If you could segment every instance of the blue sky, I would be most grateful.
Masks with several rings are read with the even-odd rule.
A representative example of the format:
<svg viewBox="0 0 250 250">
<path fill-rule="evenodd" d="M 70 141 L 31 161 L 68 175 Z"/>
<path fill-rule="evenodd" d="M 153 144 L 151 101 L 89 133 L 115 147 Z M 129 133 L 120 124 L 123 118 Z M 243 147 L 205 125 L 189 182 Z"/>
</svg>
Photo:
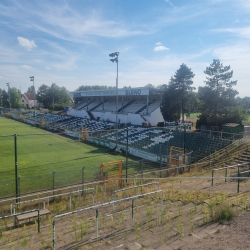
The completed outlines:
<svg viewBox="0 0 250 250">
<path fill-rule="evenodd" d="M 12 87 L 21 88 L 24 93 L 31 84 L 29 77 L 35 75 L 35 85 L 56 83 L 60 86 L 64 86 L 71 92 L 81 85 L 90 85 L 94 84 L 115 86 L 116 72 L 116 65 L 109 61 L 109 53 L 119 51 L 119 87 L 128 86 L 141 87 L 149 83 L 156 85 L 166 84 L 183 62 L 195 72 L 194 87 L 204 86 L 205 75 L 203 72 L 213 59 L 220 59 L 224 65 L 230 65 L 234 72 L 233 80 L 238 80 L 237 88 L 241 97 L 250 96 L 249 80 L 250 76 L 250 0 L 122 0 L 20 0 L 0 0 L 0 87 L 4 89 L 8 81 Z"/>
</svg>

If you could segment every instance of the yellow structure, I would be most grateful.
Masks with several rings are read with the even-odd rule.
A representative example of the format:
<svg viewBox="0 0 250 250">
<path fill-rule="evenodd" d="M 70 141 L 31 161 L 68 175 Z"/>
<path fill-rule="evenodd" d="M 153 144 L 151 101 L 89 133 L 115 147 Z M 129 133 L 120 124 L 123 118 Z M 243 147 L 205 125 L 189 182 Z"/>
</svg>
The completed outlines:
<svg viewBox="0 0 250 250">
<path fill-rule="evenodd" d="M 84 140 L 88 140 L 88 131 L 87 133 L 88 129 L 89 128 L 82 127 L 82 139 Z"/>
<path fill-rule="evenodd" d="M 170 159 L 169 164 L 170 166 L 174 166 L 178 165 L 178 161 L 179 159 L 179 164 L 183 164 L 184 162 L 184 149 L 182 148 L 172 146 L 170 149 Z"/>
<path fill-rule="evenodd" d="M 115 177 L 121 178 L 119 180 L 119 186 L 123 185 L 122 184 L 122 179 L 121 181 L 122 175 L 122 165 L 124 161 L 120 160 L 121 161 L 117 161 L 102 163 L 102 165 L 100 167 L 100 180 L 103 181 L 105 180 L 105 176 L 104 167 L 119 165 L 119 172 L 118 174 L 114 174 L 114 169 L 111 174 L 112 175 L 107 175 L 108 178 Z M 106 172 L 107 174 L 109 173 L 107 172 Z"/>
<path fill-rule="evenodd" d="M 24 115 L 20 114 L 20 121 L 22 121 L 23 116 Z"/>
<path fill-rule="evenodd" d="M 45 121 L 46 122 L 44 118 L 42 120 L 42 127 L 46 126 L 45 125 Z"/>
</svg>

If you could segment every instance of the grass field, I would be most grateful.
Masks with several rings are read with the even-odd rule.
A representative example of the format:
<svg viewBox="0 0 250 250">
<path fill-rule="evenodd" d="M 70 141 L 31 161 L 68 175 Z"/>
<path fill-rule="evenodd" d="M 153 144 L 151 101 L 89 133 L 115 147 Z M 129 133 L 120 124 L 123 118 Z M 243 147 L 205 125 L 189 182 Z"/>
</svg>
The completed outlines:
<svg viewBox="0 0 250 250">
<path fill-rule="evenodd" d="M 55 186 L 60 186 L 81 181 L 82 175 L 82 167 L 85 166 L 85 180 L 94 180 L 94 172 L 99 172 L 101 163 L 119 160 L 125 160 L 125 157 L 111 155 L 107 153 L 107 148 L 84 142 L 79 142 L 78 140 L 59 135 L 49 135 L 47 131 L 16 121 L 2 117 L 0 117 L 0 136 L 18 134 L 17 139 L 18 175 L 20 175 L 20 185 L 21 193 L 33 190 L 52 188 L 53 184 L 53 172 L 55 169 Z M 15 190 L 14 172 L 15 166 L 14 136 L 0 137 L 0 197 L 3 196 L 13 194 Z M 42 133 L 44 135 L 33 135 Z M 133 168 L 129 171 L 135 171 Z M 129 161 L 135 160 L 130 158 Z M 20 134 L 27 134 L 25 136 Z"/>
</svg>

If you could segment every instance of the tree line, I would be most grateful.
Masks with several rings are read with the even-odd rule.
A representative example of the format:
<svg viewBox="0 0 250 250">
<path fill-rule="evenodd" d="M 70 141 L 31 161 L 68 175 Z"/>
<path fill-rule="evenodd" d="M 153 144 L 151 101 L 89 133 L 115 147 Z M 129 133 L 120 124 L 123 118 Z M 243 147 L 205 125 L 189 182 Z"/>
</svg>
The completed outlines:
<svg viewBox="0 0 250 250">
<path fill-rule="evenodd" d="M 42 107 L 47 109 L 56 110 L 62 110 L 64 106 L 72 106 L 73 104 L 66 88 L 64 87 L 60 87 L 56 84 L 52 82 L 51 86 L 46 86 L 48 85 L 43 84 L 39 87 L 37 93 L 35 90 L 33 86 L 33 85 L 29 87 L 26 93 L 35 93 L 35 97 L 39 104 L 39 107 Z M 21 95 L 20 90 L 14 87 L 12 87 L 6 91 L 5 89 L 0 89 L 0 107 L 10 108 L 9 107 L 11 103 L 11 108 L 26 108 L 23 104 L 22 106 Z M 10 98 L 9 100 L 9 96 L 10 94 Z"/>
</svg>

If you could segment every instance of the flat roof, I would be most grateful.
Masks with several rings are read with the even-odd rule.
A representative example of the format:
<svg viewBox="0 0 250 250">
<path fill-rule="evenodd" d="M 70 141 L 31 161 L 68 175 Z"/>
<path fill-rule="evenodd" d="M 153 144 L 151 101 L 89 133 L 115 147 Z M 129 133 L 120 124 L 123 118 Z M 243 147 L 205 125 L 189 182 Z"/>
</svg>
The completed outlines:
<svg viewBox="0 0 250 250">
<path fill-rule="evenodd" d="M 140 87 L 136 88 L 118 88 L 118 96 L 142 96 L 163 94 L 163 91 L 159 89 L 144 87 Z M 73 95 L 73 97 L 79 97 L 98 96 L 116 96 L 116 92 L 117 92 L 116 88 L 112 89 L 106 89 L 94 90 L 82 91 L 78 91 L 70 92 L 71 95 Z"/>
</svg>

